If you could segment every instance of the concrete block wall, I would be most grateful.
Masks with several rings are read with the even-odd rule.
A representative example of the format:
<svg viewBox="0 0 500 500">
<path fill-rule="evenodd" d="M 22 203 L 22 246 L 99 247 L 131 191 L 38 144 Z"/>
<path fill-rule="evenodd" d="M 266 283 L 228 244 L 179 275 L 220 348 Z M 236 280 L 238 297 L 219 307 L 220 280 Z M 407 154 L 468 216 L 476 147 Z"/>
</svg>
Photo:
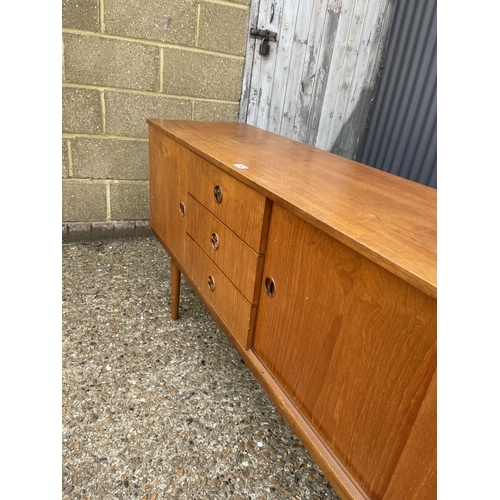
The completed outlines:
<svg viewBox="0 0 500 500">
<path fill-rule="evenodd" d="M 147 234 L 146 223 L 149 219 L 148 144 L 146 118 L 221 121 L 237 121 L 248 26 L 249 0 L 66 0 L 62 2 L 62 195 L 63 241 Z"/>
</svg>

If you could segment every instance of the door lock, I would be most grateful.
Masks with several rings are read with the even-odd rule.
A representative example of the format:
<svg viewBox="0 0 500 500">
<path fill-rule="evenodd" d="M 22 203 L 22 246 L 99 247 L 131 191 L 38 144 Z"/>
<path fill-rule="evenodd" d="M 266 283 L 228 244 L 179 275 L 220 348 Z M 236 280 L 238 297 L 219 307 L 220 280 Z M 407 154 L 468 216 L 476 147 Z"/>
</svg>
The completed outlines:
<svg viewBox="0 0 500 500">
<path fill-rule="evenodd" d="M 264 55 L 268 55 L 270 52 L 270 48 L 269 41 L 266 39 L 265 38 L 259 48 L 259 54 Z"/>
<path fill-rule="evenodd" d="M 262 43 L 259 48 L 259 54 L 264 55 L 268 55 L 270 52 L 270 48 L 269 41 L 277 42 L 277 33 L 269 30 L 259 29 L 255 27 L 251 27 L 250 31 L 250 35 L 262 39 Z"/>
</svg>

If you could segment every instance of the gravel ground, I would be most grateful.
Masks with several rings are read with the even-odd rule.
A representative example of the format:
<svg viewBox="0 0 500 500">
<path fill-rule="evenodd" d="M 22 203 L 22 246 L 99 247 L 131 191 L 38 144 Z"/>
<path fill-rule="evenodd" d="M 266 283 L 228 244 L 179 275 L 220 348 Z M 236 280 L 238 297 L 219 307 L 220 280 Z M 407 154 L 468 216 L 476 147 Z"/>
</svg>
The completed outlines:
<svg viewBox="0 0 500 500">
<path fill-rule="evenodd" d="M 63 244 L 62 447 L 62 499 L 146 499 L 335 499 L 339 498 L 187 283 L 182 278 L 180 320 L 170 320 L 170 259 L 154 237 L 149 238 L 108 241 L 101 244 Z"/>
</svg>

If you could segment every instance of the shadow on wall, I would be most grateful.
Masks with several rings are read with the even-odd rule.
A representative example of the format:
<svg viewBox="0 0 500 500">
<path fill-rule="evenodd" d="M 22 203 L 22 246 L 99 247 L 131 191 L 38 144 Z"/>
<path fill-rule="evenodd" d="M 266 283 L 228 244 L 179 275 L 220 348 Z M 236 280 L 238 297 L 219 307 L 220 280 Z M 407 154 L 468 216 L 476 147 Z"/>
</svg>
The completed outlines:
<svg viewBox="0 0 500 500">
<path fill-rule="evenodd" d="M 344 123 L 332 146 L 330 152 L 343 157 L 359 161 L 363 153 L 364 145 L 371 115 L 373 107 L 372 102 L 376 86 L 374 88 L 366 87 L 361 91 L 357 104 L 350 116 Z M 357 144 L 353 144 L 357 139 Z"/>
</svg>

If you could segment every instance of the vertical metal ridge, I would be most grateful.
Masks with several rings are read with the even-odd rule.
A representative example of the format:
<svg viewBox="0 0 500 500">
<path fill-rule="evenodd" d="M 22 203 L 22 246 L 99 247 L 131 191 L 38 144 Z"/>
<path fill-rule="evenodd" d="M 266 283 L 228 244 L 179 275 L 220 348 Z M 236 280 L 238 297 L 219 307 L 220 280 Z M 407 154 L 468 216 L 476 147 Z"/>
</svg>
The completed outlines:
<svg viewBox="0 0 500 500">
<path fill-rule="evenodd" d="M 364 162 L 374 166 L 378 164 L 382 164 L 380 159 L 384 157 L 388 142 L 386 134 L 393 131 L 386 125 L 393 113 L 393 108 L 397 108 L 396 92 L 396 88 L 398 81 L 403 81 L 401 75 L 394 71 L 388 71 L 387 66 L 390 62 L 392 68 L 396 68 L 401 71 L 404 50 L 400 50 L 395 53 L 395 49 L 394 40 L 399 40 L 402 45 L 406 46 L 404 35 L 409 32 L 408 26 L 410 21 L 414 16 L 414 10 L 416 7 L 416 2 L 409 2 L 402 0 L 396 5 L 391 32 L 389 36 L 386 60 L 382 78 L 377 94 L 374 99 L 374 109 L 367 137 L 367 142 L 371 147 L 365 149 L 368 155 Z"/>
<path fill-rule="evenodd" d="M 361 158 L 362 162 L 380 169 L 433 187 L 437 187 L 437 151 L 436 128 L 437 115 L 436 104 L 437 82 L 436 64 L 437 50 L 436 14 L 437 6 L 436 0 L 423 0 L 419 2 L 401 0 L 396 2 L 394 15 L 387 48 L 387 57 L 378 88 L 374 97 L 374 105 Z"/>
<path fill-rule="evenodd" d="M 425 2 L 414 2 L 415 8 L 409 17 L 405 20 L 406 28 L 402 31 L 400 42 L 395 48 L 396 53 L 401 52 L 400 63 L 397 67 L 397 71 L 394 77 L 393 104 L 391 108 L 391 112 L 387 119 L 388 128 L 385 133 L 384 140 L 382 144 L 384 153 L 383 160 L 383 169 L 392 173 L 399 174 L 399 165 L 394 165 L 393 161 L 396 149 L 403 139 L 402 136 L 402 130 L 404 122 L 407 116 L 411 90 L 414 84 L 413 78 L 415 67 L 411 65 L 415 60 L 415 50 L 418 40 L 418 32 L 420 27 L 421 13 Z"/>
<path fill-rule="evenodd" d="M 418 35 L 415 40 L 415 44 L 412 52 L 409 66 L 410 72 L 408 76 L 408 86 L 404 91 L 404 101 L 405 115 L 398 124 L 401 139 L 395 146 L 391 160 L 391 170 L 401 176 L 409 178 L 410 162 L 404 160 L 409 147 L 418 143 L 418 137 L 423 132 L 422 127 L 418 128 L 416 122 L 418 111 L 424 107 L 430 96 L 429 91 L 425 92 L 425 88 L 429 81 L 433 66 L 431 62 L 434 54 L 432 37 L 430 33 L 432 24 L 432 9 L 425 9 L 416 29 Z"/>
<path fill-rule="evenodd" d="M 413 113 L 406 121 L 405 125 L 414 128 L 406 131 L 406 137 L 407 143 L 405 148 L 395 159 L 395 163 L 400 162 L 400 171 L 399 175 L 415 180 L 418 176 L 418 168 L 423 168 L 423 164 L 415 160 L 425 156 L 425 152 L 430 145 L 434 131 L 437 118 L 436 111 L 436 83 L 437 79 L 436 68 L 436 51 L 434 46 L 434 50 L 425 54 L 432 56 L 429 61 L 425 60 L 422 66 L 426 66 L 429 70 L 426 74 L 422 71 L 422 78 L 421 87 L 418 92 L 417 98 L 413 100 Z M 412 141 L 411 132 L 415 133 Z"/>
</svg>

